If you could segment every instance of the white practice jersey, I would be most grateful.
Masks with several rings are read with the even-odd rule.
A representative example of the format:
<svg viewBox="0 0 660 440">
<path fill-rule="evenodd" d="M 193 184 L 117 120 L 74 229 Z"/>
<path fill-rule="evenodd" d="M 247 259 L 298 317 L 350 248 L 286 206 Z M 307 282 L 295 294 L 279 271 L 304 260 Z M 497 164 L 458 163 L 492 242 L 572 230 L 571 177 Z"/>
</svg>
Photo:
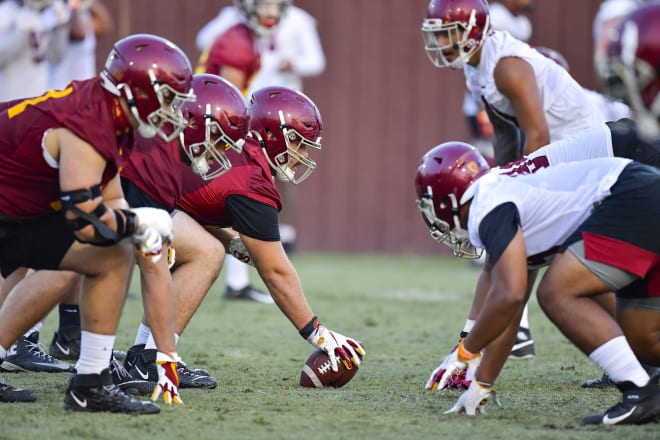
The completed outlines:
<svg viewBox="0 0 660 440">
<path fill-rule="evenodd" d="M 568 162 L 580 161 L 597 158 L 613 157 L 612 134 L 607 124 L 603 123 L 561 140 L 553 142 L 514 162 L 494 168 L 490 171 L 497 174 L 505 174 L 513 177 L 525 174 L 535 173 L 542 168 Z"/>
<path fill-rule="evenodd" d="M 516 38 L 523 41 L 527 41 L 531 38 L 532 32 L 532 25 L 530 19 L 525 15 L 515 15 L 504 5 L 498 2 L 489 4 L 490 20 L 491 29 L 498 30 L 507 31 Z"/>
<path fill-rule="evenodd" d="M 51 69 L 50 84 L 49 88 L 58 89 L 63 89 L 71 80 L 83 80 L 91 78 L 97 74 L 96 61 L 96 50 L 97 42 L 94 30 L 93 18 L 89 9 L 78 12 L 84 15 L 83 19 L 86 27 L 84 40 L 76 41 L 69 41 L 61 61 L 52 65 Z"/>
<path fill-rule="evenodd" d="M 483 98 L 487 104 L 503 119 L 515 123 L 516 117 L 511 101 L 497 90 L 493 74 L 498 61 L 505 57 L 518 57 L 529 63 L 534 71 L 541 101 L 552 141 L 558 140 L 585 129 L 606 122 L 601 112 L 587 97 L 583 88 L 560 66 L 525 43 L 512 37 L 507 31 L 491 31 L 482 48 L 480 64 L 476 67 L 465 65 L 464 70 L 468 90 L 479 99 Z"/>
<path fill-rule="evenodd" d="M 476 248 L 486 248 L 479 235 L 479 227 L 484 218 L 496 207 L 509 202 L 514 203 L 519 213 L 528 258 L 545 254 L 561 245 L 591 214 L 594 204 L 609 196 L 611 187 L 615 184 L 620 174 L 630 160 L 621 158 L 600 158 L 587 161 L 564 163 L 542 169 L 535 173 L 520 176 L 513 178 L 505 175 L 490 173 L 478 179 L 475 183 L 474 195 L 469 209 L 468 226 L 469 240 Z"/>
</svg>

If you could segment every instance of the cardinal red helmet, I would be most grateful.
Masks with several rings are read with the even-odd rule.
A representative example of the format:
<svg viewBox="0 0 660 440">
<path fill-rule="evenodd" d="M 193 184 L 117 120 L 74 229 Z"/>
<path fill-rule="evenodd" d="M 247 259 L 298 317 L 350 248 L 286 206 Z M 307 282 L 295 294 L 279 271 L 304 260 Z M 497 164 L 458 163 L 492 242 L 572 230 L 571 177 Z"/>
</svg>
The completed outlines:
<svg viewBox="0 0 660 440">
<path fill-rule="evenodd" d="M 422 32 L 425 44 L 425 50 L 432 63 L 439 68 L 449 67 L 454 69 L 463 67 L 474 54 L 482 47 L 490 27 L 490 20 L 488 3 L 484 0 L 430 0 L 428 7 L 428 14 L 422 25 Z"/>
<path fill-rule="evenodd" d="M 240 153 L 249 130 L 250 120 L 250 114 L 242 94 L 234 85 L 219 76 L 210 74 L 197 74 L 193 76 L 192 87 L 197 99 L 193 102 L 186 102 L 182 108 L 183 116 L 189 123 L 181 135 L 181 142 L 183 150 L 190 161 L 194 172 L 199 175 L 205 180 L 210 180 L 221 175 L 231 168 L 231 163 L 224 153 L 230 148 Z"/>
<path fill-rule="evenodd" d="M 245 16 L 251 29 L 261 36 L 266 36 L 270 34 L 279 23 L 289 7 L 292 3 L 292 0 L 234 0 L 235 7 Z"/>
<path fill-rule="evenodd" d="M 466 258 L 477 258 L 481 255 L 481 251 L 477 251 L 469 242 L 466 230 L 460 225 L 459 214 L 460 208 L 471 199 L 473 193 L 468 189 L 472 183 L 490 170 L 488 163 L 477 149 L 468 144 L 460 142 L 447 142 L 434 147 L 424 155 L 418 168 L 415 179 L 415 186 L 417 197 L 417 203 L 423 218 L 430 230 L 432 237 L 438 241 L 447 245 L 453 249 L 455 255 Z"/>
<path fill-rule="evenodd" d="M 182 50 L 171 42 L 161 37 L 147 34 L 137 34 L 122 39 L 116 42 L 107 59 L 104 69 L 99 76 L 104 80 L 103 86 L 112 93 L 126 99 L 132 114 L 138 121 L 138 130 L 143 137 L 150 138 L 157 134 L 167 142 L 176 138 L 186 125 L 181 113 L 181 106 L 188 101 L 194 101 L 195 97 L 191 89 L 192 75 L 192 68 L 189 60 Z"/>
<path fill-rule="evenodd" d="M 660 3 L 655 2 L 640 7 L 624 18 L 609 36 L 606 67 L 599 70 L 604 87 L 602 91 L 615 97 L 624 99 L 635 111 L 639 132 L 643 137 L 653 140 L 660 136 L 660 71 Z"/>
<path fill-rule="evenodd" d="M 302 93 L 286 87 L 265 87 L 257 91 L 252 95 L 249 106 L 252 114 L 251 131 L 259 141 L 270 165 L 280 180 L 297 184 L 305 180 L 315 168 L 317 164 L 308 156 L 310 149 L 321 150 L 322 119 L 318 109 L 312 100 Z M 296 178 L 296 173 L 300 167 L 304 168 L 301 176 Z"/>
</svg>

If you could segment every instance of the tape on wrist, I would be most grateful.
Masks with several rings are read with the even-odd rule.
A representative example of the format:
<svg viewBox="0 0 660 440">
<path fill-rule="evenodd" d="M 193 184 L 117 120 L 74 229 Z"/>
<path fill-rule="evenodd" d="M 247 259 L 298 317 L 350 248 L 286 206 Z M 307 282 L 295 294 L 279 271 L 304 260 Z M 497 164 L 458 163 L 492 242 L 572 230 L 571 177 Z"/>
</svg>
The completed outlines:
<svg viewBox="0 0 660 440">
<path fill-rule="evenodd" d="M 303 339 L 307 340 L 312 333 L 320 326 L 317 316 L 313 316 L 313 317 L 299 332 L 299 333 L 303 338 Z"/>
<path fill-rule="evenodd" d="M 463 342 L 462 340 L 458 347 L 458 357 L 467 360 L 472 360 L 478 356 L 468 351 L 464 348 Z"/>
</svg>

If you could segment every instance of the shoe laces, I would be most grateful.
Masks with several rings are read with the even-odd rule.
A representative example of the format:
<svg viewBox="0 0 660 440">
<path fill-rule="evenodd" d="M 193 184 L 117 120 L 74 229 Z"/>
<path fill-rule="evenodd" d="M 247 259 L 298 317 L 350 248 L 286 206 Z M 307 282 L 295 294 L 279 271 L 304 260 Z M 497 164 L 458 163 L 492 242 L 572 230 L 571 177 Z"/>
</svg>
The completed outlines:
<svg viewBox="0 0 660 440">
<path fill-rule="evenodd" d="M 46 353 L 44 346 L 40 343 L 36 343 L 26 338 L 25 341 L 27 350 L 33 355 L 46 361 L 50 363 L 60 363 L 55 358 Z"/>
<path fill-rule="evenodd" d="M 111 362 L 111 370 L 120 380 L 126 378 L 133 378 L 130 374 L 125 368 L 122 363 L 116 360 L 117 359 L 112 359 Z"/>
</svg>

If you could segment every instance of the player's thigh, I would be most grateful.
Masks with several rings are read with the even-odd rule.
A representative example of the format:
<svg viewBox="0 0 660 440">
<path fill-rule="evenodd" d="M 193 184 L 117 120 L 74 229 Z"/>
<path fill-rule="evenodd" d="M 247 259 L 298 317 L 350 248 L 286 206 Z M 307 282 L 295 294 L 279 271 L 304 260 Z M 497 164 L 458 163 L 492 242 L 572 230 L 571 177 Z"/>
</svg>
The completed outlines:
<svg viewBox="0 0 660 440">
<path fill-rule="evenodd" d="M 214 265 L 221 265 L 224 257 L 225 250 L 221 242 L 212 235 L 196 221 L 184 212 L 176 210 L 173 218 L 174 234 L 175 238 L 174 247 L 176 251 L 176 261 L 175 266 L 186 263 L 202 259 L 207 263 Z"/>
</svg>

